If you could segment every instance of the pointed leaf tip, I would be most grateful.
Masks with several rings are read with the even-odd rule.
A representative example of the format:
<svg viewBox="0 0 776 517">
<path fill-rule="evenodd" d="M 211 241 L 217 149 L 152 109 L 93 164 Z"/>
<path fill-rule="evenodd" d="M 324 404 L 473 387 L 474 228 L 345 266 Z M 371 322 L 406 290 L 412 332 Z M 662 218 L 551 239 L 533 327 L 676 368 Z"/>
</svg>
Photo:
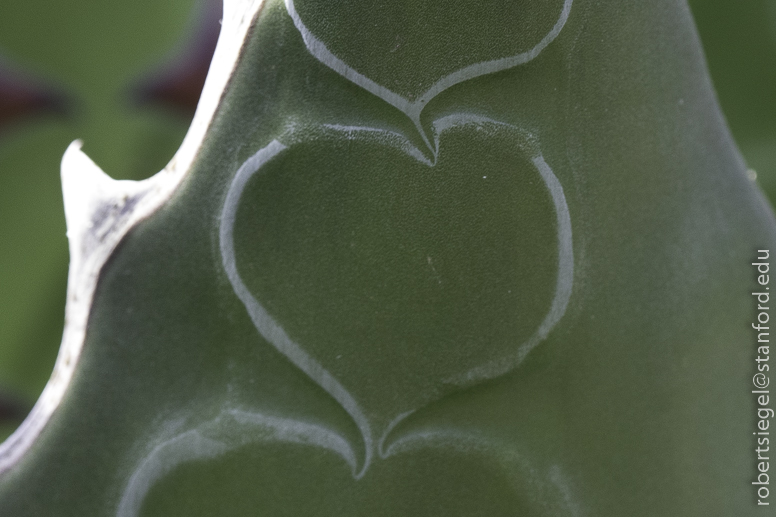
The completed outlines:
<svg viewBox="0 0 776 517">
<path fill-rule="evenodd" d="M 81 149 L 83 142 L 75 139 L 68 147 L 63 156 L 61 164 L 61 176 L 65 214 L 68 231 L 68 237 L 72 238 L 74 229 L 88 226 L 88 221 L 91 215 L 90 210 L 96 199 L 103 196 L 104 187 L 111 180 Z"/>
<path fill-rule="evenodd" d="M 83 263 L 98 248 L 111 249 L 126 231 L 130 220 L 134 219 L 140 202 L 158 182 L 153 178 L 145 181 L 117 180 L 110 177 L 81 150 L 83 143 L 76 139 L 67 149 L 63 156 L 61 164 L 61 174 L 67 232 L 70 246 L 71 265 Z"/>
</svg>

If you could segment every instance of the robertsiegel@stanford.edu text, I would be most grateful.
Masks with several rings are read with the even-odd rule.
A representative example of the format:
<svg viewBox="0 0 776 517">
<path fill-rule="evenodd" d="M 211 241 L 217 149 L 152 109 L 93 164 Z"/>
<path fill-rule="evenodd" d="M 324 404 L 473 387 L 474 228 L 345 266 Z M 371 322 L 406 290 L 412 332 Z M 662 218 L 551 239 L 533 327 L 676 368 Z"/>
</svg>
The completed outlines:
<svg viewBox="0 0 776 517">
<path fill-rule="evenodd" d="M 758 250 L 757 261 L 751 264 L 756 267 L 758 291 L 752 293 L 756 300 L 756 321 L 751 325 L 756 332 L 757 353 L 755 357 L 756 365 L 756 372 L 753 377 L 753 382 L 756 407 L 756 429 L 753 433 L 755 437 L 756 469 L 756 480 L 752 482 L 756 490 L 757 505 L 762 506 L 769 505 L 770 486 L 769 461 L 770 435 L 769 431 L 770 421 L 774 416 L 774 410 L 770 408 L 769 391 L 769 312 L 769 250 Z"/>
</svg>

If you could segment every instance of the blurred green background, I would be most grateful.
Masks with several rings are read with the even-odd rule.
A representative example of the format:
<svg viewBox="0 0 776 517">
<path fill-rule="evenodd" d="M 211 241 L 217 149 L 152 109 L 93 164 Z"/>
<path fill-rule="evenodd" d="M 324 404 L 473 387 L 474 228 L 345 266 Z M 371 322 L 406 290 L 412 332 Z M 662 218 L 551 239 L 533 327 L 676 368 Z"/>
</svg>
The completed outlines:
<svg viewBox="0 0 776 517">
<path fill-rule="evenodd" d="M 188 125 L 192 111 L 171 102 L 139 103 L 131 88 L 165 67 L 169 72 L 186 63 L 187 49 L 196 49 L 200 60 L 207 58 L 201 39 L 203 18 L 217 31 L 217 18 L 204 0 L 109 2 L 93 0 L 63 0 L 59 2 L 0 0 L 0 439 L 12 431 L 37 398 L 52 370 L 62 332 L 68 256 L 58 166 L 66 146 L 77 137 L 84 141 L 84 151 L 113 178 L 142 179 L 162 169 L 178 147 Z M 772 201 L 776 200 L 776 0 L 694 0 L 690 3 L 706 51 L 708 63 L 727 120 L 749 167 L 757 172 L 759 183 Z M 1 79 L 22 80 L 66 98 L 65 110 L 29 109 L 25 116 L 3 118 L 2 99 L 11 95 Z M 184 74 L 182 80 L 190 91 L 198 82 Z"/>
</svg>

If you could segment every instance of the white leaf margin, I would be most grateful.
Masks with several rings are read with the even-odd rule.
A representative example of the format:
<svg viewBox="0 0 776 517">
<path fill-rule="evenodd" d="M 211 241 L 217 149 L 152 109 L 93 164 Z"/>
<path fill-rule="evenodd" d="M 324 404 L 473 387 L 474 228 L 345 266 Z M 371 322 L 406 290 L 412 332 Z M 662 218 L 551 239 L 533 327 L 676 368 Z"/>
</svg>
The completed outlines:
<svg viewBox="0 0 776 517">
<path fill-rule="evenodd" d="M 138 223 L 158 210 L 172 195 L 190 169 L 201 148 L 202 144 L 238 62 L 244 41 L 253 22 L 265 4 L 264 0 L 224 0 L 222 27 L 212 61 L 192 123 L 179 149 L 164 169 L 150 178 L 140 181 L 114 180 L 102 171 L 81 149 L 82 143 L 77 140 L 68 147 L 62 159 L 61 172 L 70 257 L 63 337 L 52 375 L 32 410 L 17 430 L 0 445 L 0 476 L 18 463 L 31 447 L 61 403 L 70 384 L 83 347 L 92 302 L 102 268 L 125 235 Z"/>
</svg>

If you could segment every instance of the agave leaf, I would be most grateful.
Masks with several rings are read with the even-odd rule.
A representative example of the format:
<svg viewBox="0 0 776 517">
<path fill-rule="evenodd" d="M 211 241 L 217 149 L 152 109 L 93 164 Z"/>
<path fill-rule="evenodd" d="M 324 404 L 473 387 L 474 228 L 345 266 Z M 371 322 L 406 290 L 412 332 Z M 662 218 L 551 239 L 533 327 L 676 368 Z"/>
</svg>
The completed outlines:
<svg viewBox="0 0 776 517">
<path fill-rule="evenodd" d="M 483 5 L 401 2 L 383 13 L 346 0 L 330 0 L 319 18 L 312 0 L 230 0 L 224 6 L 223 28 L 195 119 L 178 153 L 161 173 L 143 182 L 112 181 L 74 143 L 64 156 L 62 170 L 71 257 L 66 328 L 54 376 L 23 426 L 0 447 L 0 513 L 14 515 L 636 515 L 755 515 L 751 434 L 752 259 L 776 243 L 774 216 L 749 176 L 718 110 L 687 5 L 673 0 L 633 4 L 572 0 L 524 5 L 518 37 L 508 38 L 517 15 L 496 15 Z M 406 45 L 407 55 L 398 60 L 385 45 L 393 40 Z"/>
</svg>

